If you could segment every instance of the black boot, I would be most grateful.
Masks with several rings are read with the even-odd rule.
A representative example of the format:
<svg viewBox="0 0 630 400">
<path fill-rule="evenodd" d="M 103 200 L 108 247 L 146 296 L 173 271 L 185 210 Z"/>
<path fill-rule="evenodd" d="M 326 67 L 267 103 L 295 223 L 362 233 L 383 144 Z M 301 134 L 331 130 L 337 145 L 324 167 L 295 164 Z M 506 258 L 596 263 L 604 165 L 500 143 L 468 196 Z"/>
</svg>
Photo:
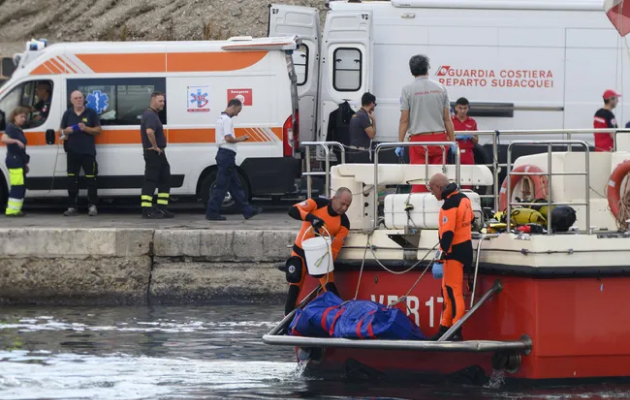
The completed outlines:
<svg viewBox="0 0 630 400">
<path fill-rule="evenodd" d="M 437 333 L 429 338 L 428 340 L 432 341 L 436 341 L 445 333 L 446 333 L 449 328 L 444 326 L 440 325 Z"/>
<path fill-rule="evenodd" d="M 163 214 L 164 218 L 170 219 L 175 217 L 176 216 L 165 207 L 158 207 L 157 211 L 158 211 Z"/>
<path fill-rule="evenodd" d="M 145 207 L 142 210 L 142 218 L 145 219 L 163 219 L 164 215 L 160 212 L 151 208 Z"/>
<path fill-rule="evenodd" d="M 436 341 L 442 337 L 442 336 L 451 328 L 440 325 L 439 330 L 436 334 L 432 336 L 429 340 L 434 341 Z M 447 341 L 462 341 L 463 339 L 461 331 L 461 327 L 453 333 Z"/>
</svg>

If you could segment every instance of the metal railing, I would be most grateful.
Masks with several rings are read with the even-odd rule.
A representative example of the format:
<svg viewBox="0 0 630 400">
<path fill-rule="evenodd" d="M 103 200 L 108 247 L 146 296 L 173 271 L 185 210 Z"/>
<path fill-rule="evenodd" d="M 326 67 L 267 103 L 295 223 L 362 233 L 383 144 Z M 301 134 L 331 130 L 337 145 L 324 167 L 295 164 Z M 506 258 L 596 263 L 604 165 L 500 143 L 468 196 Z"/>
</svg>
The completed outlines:
<svg viewBox="0 0 630 400">
<path fill-rule="evenodd" d="M 547 198 L 547 234 L 552 234 L 552 206 L 563 205 L 582 205 L 586 206 L 586 231 L 588 232 L 590 228 L 590 181 L 589 158 L 589 148 L 587 143 L 583 141 L 573 140 L 550 140 L 548 141 L 514 141 L 508 146 L 507 159 L 507 199 L 506 222 L 509 228 L 511 225 L 511 206 L 531 206 L 531 203 L 512 202 L 512 193 L 511 176 L 548 176 L 547 185 L 548 189 Z M 548 153 L 547 172 L 516 172 L 512 171 L 512 148 L 520 145 L 528 145 L 547 146 Z M 560 203 L 552 202 L 552 176 L 585 176 L 585 203 Z M 578 145 L 584 147 L 584 155 L 585 159 L 584 172 L 569 172 L 553 173 L 552 166 L 553 153 L 552 148 L 553 145 L 567 145 L 570 149 L 572 145 Z M 495 187 L 497 186 L 495 181 Z"/>
<path fill-rule="evenodd" d="M 312 176 L 325 176 L 325 191 L 326 197 L 330 197 L 330 151 L 331 147 L 338 147 L 341 152 L 341 164 L 345 163 L 345 149 L 342 143 L 336 141 L 318 142 L 309 141 L 300 143 L 300 147 L 305 147 L 306 171 L 302 175 L 307 177 L 307 194 L 308 198 L 312 198 Z M 311 165 L 310 148 L 311 146 L 322 147 L 325 154 L 325 171 L 311 171 Z"/>
<path fill-rule="evenodd" d="M 453 146 L 456 148 L 455 157 L 456 155 L 455 171 L 456 175 L 455 180 L 458 185 L 460 182 L 460 150 L 457 142 L 443 141 L 438 141 L 434 142 L 399 142 L 381 143 L 376 146 L 374 153 L 374 186 L 375 190 L 373 190 L 374 214 L 374 229 L 378 229 L 378 163 L 379 153 L 383 148 L 406 147 L 412 147 L 417 146 L 425 148 L 425 160 L 428 160 L 425 164 L 425 180 L 428 184 L 429 177 L 428 150 L 428 146 L 443 146 L 443 161 L 442 168 L 445 172 L 446 164 L 446 158 L 445 154 L 446 150 L 446 146 Z"/>
</svg>

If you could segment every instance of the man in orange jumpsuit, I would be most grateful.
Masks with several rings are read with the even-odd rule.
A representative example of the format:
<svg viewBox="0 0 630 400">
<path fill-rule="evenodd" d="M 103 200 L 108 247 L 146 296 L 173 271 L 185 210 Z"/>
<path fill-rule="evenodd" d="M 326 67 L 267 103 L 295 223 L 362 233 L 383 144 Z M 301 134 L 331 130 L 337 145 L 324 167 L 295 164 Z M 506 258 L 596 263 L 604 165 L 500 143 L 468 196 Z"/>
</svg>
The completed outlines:
<svg viewBox="0 0 630 400">
<path fill-rule="evenodd" d="M 331 199 L 318 198 L 310 199 L 295 205 L 290 209 L 289 214 L 292 218 L 304 221 L 294 243 L 291 257 L 287 260 L 285 268 L 286 278 L 290 285 L 285 306 L 285 315 L 289 314 L 295 307 L 298 300 L 300 291 L 303 285 L 308 272 L 305 262 L 305 255 L 301 245 L 303 241 L 315 236 L 314 230 L 318 232 L 323 226 L 333 238 L 331 245 L 333 259 L 335 261 L 349 232 L 350 226 L 348 218 L 345 214 L 352 202 L 352 192 L 348 189 L 343 187 L 338 189 Z M 338 294 L 334 281 L 334 272 L 316 276 L 325 290 Z M 319 233 L 325 234 L 323 231 Z"/>
<path fill-rule="evenodd" d="M 471 229 L 473 218 L 471 203 L 467 196 L 460 192 L 456 184 L 450 182 L 444 174 L 438 173 L 431 177 L 429 184 L 430 190 L 437 200 L 445 200 L 439 214 L 439 227 L 440 249 L 436 253 L 433 265 L 433 274 L 436 279 L 442 278 L 442 296 L 444 300 L 442 316 L 438 333 L 431 338 L 431 340 L 438 340 L 445 332 L 462 318 L 465 313 L 465 307 L 463 294 L 464 274 L 464 267 L 473 265 L 473 251 L 471 239 Z M 451 336 L 450 340 L 462 340 L 461 329 Z"/>
</svg>

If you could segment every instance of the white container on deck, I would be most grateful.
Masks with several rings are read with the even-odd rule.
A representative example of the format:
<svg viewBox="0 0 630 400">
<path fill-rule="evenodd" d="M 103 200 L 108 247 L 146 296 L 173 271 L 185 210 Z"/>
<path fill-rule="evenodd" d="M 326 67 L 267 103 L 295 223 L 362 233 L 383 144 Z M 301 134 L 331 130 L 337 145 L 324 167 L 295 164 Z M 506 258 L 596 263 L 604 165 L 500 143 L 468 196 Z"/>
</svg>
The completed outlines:
<svg viewBox="0 0 630 400">
<path fill-rule="evenodd" d="M 412 228 L 425 229 L 439 229 L 439 213 L 444 201 L 439 201 L 430 193 L 414 193 L 412 194 L 399 194 L 386 196 L 384 206 L 385 226 L 389 229 L 403 229 L 408 226 Z M 470 199 L 473 212 L 475 216 L 480 217 L 482 213 L 482 208 L 480 198 L 477 193 L 470 191 L 462 191 Z M 414 208 L 407 213 L 405 209 L 408 204 Z"/>
</svg>

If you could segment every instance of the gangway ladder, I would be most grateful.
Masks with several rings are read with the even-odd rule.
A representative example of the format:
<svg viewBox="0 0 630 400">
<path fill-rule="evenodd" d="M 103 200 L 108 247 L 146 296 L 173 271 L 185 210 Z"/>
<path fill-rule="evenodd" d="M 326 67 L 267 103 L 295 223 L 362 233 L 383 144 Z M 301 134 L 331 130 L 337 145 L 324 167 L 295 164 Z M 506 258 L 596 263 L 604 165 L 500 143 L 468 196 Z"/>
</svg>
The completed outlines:
<svg viewBox="0 0 630 400">
<path fill-rule="evenodd" d="M 547 140 L 545 141 L 514 141 L 508 146 L 507 161 L 507 195 L 508 197 L 506 215 L 506 221 L 509 232 L 511 229 L 511 206 L 531 206 L 532 203 L 512 202 L 511 189 L 511 176 L 530 176 L 534 175 L 543 176 L 547 176 L 547 184 L 548 188 L 547 199 L 547 233 L 549 236 L 552 232 L 552 206 L 564 205 L 567 206 L 586 206 L 586 232 L 590 231 L 590 192 L 589 149 L 588 145 L 585 141 L 575 140 Z M 548 154 L 547 172 L 512 172 L 512 148 L 524 145 L 536 145 L 541 146 L 546 145 L 548 148 L 547 156 Z M 552 202 L 552 176 L 585 176 L 585 203 L 560 203 Z M 567 145 L 570 149 L 572 145 L 578 145 L 584 148 L 585 168 L 584 172 L 570 172 L 552 173 L 552 166 L 553 154 L 552 149 L 552 145 Z"/>
<path fill-rule="evenodd" d="M 306 142 L 301 142 L 300 146 L 305 148 L 306 170 L 307 171 L 301 174 L 307 178 L 307 194 L 308 198 L 312 198 L 312 176 L 325 176 L 325 194 L 328 199 L 330 196 L 330 149 L 337 146 L 340 150 L 341 156 L 341 163 L 345 164 L 345 149 L 342 143 L 335 141 L 328 141 L 322 142 L 308 141 Z M 310 150 L 311 146 L 320 147 L 323 149 L 325 156 L 325 171 L 311 171 L 311 155 Z"/>
</svg>

